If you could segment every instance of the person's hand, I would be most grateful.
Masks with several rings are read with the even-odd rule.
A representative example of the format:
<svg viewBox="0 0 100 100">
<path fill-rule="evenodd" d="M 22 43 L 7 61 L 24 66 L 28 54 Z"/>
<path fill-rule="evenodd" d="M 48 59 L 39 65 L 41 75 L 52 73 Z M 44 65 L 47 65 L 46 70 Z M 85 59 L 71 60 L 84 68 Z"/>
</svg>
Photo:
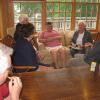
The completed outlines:
<svg viewBox="0 0 100 100">
<path fill-rule="evenodd" d="M 53 37 L 49 37 L 45 40 L 48 42 L 57 40 L 61 39 L 61 36 L 55 36 Z"/>
<path fill-rule="evenodd" d="M 44 59 L 44 54 L 42 52 L 38 51 L 37 54 L 37 55 L 39 59 L 40 60 Z"/>
<path fill-rule="evenodd" d="M 48 37 L 46 40 L 46 42 L 49 42 L 54 40 L 54 38 L 52 37 Z"/>
<path fill-rule="evenodd" d="M 84 47 L 87 48 L 88 47 L 92 47 L 94 45 L 92 43 L 88 42 L 86 43 L 85 43 Z"/>
<path fill-rule="evenodd" d="M 75 45 L 72 41 L 71 45 L 72 47 L 76 47 L 76 43 Z"/>
<path fill-rule="evenodd" d="M 22 88 L 22 83 L 20 78 L 18 77 L 14 77 L 16 76 L 8 78 L 10 79 L 9 84 L 9 90 L 11 98 L 11 100 L 19 100 L 20 93 Z"/>
<path fill-rule="evenodd" d="M 76 47 L 80 49 L 83 47 L 79 44 L 77 44 Z"/>
</svg>

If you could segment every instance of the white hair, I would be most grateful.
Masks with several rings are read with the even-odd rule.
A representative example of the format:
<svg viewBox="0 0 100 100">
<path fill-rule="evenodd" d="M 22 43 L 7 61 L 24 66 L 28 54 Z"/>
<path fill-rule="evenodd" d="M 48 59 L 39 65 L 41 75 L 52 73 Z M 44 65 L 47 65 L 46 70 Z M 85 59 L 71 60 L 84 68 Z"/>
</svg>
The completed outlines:
<svg viewBox="0 0 100 100">
<path fill-rule="evenodd" d="M 79 20 L 78 22 L 78 26 L 81 22 L 82 23 L 86 26 L 86 21 L 84 20 Z"/>
<path fill-rule="evenodd" d="M 8 60 L 10 56 L 13 52 L 13 48 L 12 50 L 11 48 L 4 45 L 5 44 L 0 43 L 0 74 L 4 73 L 8 67 L 9 68 L 11 66 L 8 61 Z"/>
<path fill-rule="evenodd" d="M 19 22 L 23 22 L 25 20 L 23 19 L 28 19 L 28 15 L 26 14 L 21 14 L 19 17 Z"/>
</svg>

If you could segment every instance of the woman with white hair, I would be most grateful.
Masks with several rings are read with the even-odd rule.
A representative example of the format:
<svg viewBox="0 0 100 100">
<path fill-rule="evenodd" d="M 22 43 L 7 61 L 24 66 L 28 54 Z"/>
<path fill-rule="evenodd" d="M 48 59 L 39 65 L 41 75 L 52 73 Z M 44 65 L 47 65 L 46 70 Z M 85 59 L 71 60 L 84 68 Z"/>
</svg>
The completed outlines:
<svg viewBox="0 0 100 100">
<path fill-rule="evenodd" d="M 11 67 L 11 60 L 10 56 L 12 53 L 12 49 L 0 43 L 0 100 L 19 100 L 19 96 L 22 88 L 22 83 L 19 77 L 14 77 L 16 76 L 10 77 L 8 77 L 9 72 Z M 6 79 L 9 78 L 10 80 L 8 84 L 6 83 Z"/>
<path fill-rule="evenodd" d="M 23 14 L 19 16 L 19 23 L 17 23 L 16 28 L 16 30 L 14 34 L 14 40 L 17 41 L 17 39 L 18 39 L 23 36 L 22 28 L 26 25 L 31 24 L 30 22 L 29 24 L 29 20 L 27 15 L 25 14 Z"/>
<path fill-rule="evenodd" d="M 93 40 L 92 42 L 92 37 L 90 32 L 86 30 L 86 22 L 82 20 L 80 20 L 78 24 L 78 30 L 75 32 L 71 41 L 71 49 L 70 50 L 72 57 L 74 57 L 76 53 L 83 53 L 84 54 L 87 48 L 92 46 Z"/>
</svg>

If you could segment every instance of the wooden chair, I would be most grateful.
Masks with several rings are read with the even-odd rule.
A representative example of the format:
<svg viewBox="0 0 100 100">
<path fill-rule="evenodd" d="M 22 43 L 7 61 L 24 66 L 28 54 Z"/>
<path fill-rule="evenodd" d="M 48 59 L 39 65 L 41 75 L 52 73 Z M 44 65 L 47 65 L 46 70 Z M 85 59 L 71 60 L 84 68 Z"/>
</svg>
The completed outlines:
<svg viewBox="0 0 100 100">
<path fill-rule="evenodd" d="M 2 43 L 9 47 L 13 47 L 15 43 L 15 40 L 13 39 L 14 38 L 9 35 L 6 35 L 1 41 Z"/>
<path fill-rule="evenodd" d="M 20 77 L 24 74 L 32 72 L 35 72 L 33 71 L 29 71 L 33 69 L 33 66 L 12 66 L 12 75 L 16 75 Z"/>
<path fill-rule="evenodd" d="M 22 73 L 34 71 L 38 69 L 38 67 L 32 66 L 13 66 L 12 69 L 13 73 Z"/>
<path fill-rule="evenodd" d="M 33 77 L 33 76 L 37 76 L 38 75 L 38 76 L 45 75 L 46 73 L 45 71 L 30 71 L 30 72 L 28 72 L 28 69 L 31 69 L 32 68 L 32 66 L 14 66 L 15 68 L 21 69 L 21 67 L 23 67 L 26 68 L 26 71 L 25 72 L 19 72 L 19 73 L 12 72 L 12 75 L 11 76 L 17 76 L 20 77 L 22 79 L 27 77 Z M 17 67 L 20 67 L 20 68 Z M 23 68 L 22 69 L 23 69 Z"/>
</svg>

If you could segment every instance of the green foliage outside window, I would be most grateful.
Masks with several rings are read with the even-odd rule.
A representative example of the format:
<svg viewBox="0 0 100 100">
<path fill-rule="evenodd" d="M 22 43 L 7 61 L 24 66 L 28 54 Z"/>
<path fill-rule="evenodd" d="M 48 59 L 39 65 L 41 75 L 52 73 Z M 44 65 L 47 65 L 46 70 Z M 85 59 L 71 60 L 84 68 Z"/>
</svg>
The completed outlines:
<svg viewBox="0 0 100 100">
<path fill-rule="evenodd" d="M 73 7 L 72 2 L 75 0 L 46 0 L 46 19 L 47 21 L 50 20 L 58 22 L 58 23 L 62 21 L 62 23 L 63 21 L 66 27 L 66 22 L 70 24 L 69 22 L 71 22 L 71 18 L 73 15 L 72 10 L 73 12 Z M 41 6 L 43 6 L 41 1 L 36 1 L 38 2 L 34 1 L 36 2 L 32 1 L 34 2 L 15 2 L 14 4 L 14 8 L 15 22 L 17 18 L 18 21 L 18 16 L 23 13 L 28 15 L 31 20 L 35 23 L 40 23 L 41 25 L 42 19 L 42 10 L 45 10 L 41 8 L 43 7 Z M 76 7 L 75 10 L 75 18 L 77 21 L 81 19 L 87 20 L 88 22 L 88 20 L 92 22 L 92 19 L 94 19 L 96 23 L 98 8 L 98 0 L 76 0 L 75 7 Z M 69 25 L 68 27 L 70 28 Z"/>
<path fill-rule="evenodd" d="M 45 0 L 48 2 L 67 2 L 65 1 L 69 2 L 72 2 L 74 0 Z"/>
</svg>

